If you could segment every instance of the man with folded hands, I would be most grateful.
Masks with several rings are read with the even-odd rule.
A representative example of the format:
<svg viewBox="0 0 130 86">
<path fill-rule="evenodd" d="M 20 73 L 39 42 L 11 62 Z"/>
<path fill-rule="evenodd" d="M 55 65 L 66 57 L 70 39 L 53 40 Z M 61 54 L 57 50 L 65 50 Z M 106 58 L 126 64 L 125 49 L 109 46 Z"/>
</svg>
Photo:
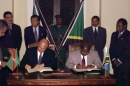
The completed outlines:
<svg viewBox="0 0 130 86">
<path fill-rule="evenodd" d="M 55 57 L 55 52 L 52 50 L 48 48 L 48 46 L 49 44 L 47 39 L 43 39 L 38 43 L 38 47 L 36 47 L 28 48 L 25 53 L 25 54 L 20 63 L 20 67 L 28 70 L 29 69 L 33 68 L 37 69 L 43 67 L 50 67 L 54 70 L 58 69 L 57 68 L 57 63 Z"/>
<path fill-rule="evenodd" d="M 24 31 L 24 37 L 26 49 L 29 48 L 33 47 L 37 47 L 38 45 L 38 43 L 41 39 L 46 38 L 47 32 L 46 33 L 46 28 L 45 28 L 41 26 L 40 25 L 40 17 L 37 15 L 32 15 L 31 18 L 31 26 L 26 27 Z"/>
<path fill-rule="evenodd" d="M 69 69 L 75 69 L 73 68 L 79 69 L 83 69 L 81 68 L 88 69 L 101 68 L 102 67 L 102 63 L 100 59 L 97 51 L 93 50 L 91 50 L 91 44 L 90 44 L 86 42 L 85 42 L 81 45 L 81 49 L 75 50 L 69 53 L 69 56 L 66 63 L 66 67 Z"/>
</svg>

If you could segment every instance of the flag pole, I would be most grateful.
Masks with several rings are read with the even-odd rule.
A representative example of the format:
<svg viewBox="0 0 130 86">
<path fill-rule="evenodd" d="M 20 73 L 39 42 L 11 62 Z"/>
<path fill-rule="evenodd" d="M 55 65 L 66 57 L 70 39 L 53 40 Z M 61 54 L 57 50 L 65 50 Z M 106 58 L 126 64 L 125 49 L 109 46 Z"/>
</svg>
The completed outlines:
<svg viewBox="0 0 130 86">
<path fill-rule="evenodd" d="M 15 77 L 14 78 L 18 79 L 22 77 L 20 72 L 19 74 L 18 72 L 18 65 L 16 68 L 16 73 L 11 74 Z"/>
<path fill-rule="evenodd" d="M 56 53 L 55 51 L 57 58 L 58 56 L 58 59 L 61 63 L 64 69 L 65 67 L 65 66 L 62 61 L 59 54 L 58 49 L 56 46 L 56 45 L 53 38 L 48 26 L 43 15 L 37 2 L 38 1 L 35 1 L 37 8 L 38 6 L 38 11 L 40 12 L 44 22 L 47 28 L 47 30 L 51 38 L 53 43 L 56 50 Z"/>
<path fill-rule="evenodd" d="M 70 26 L 71 28 L 73 21 L 74 23 L 74 19 L 76 19 L 76 17 L 78 14 L 82 5 L 84 1 L 85 0 L 82 0 L 80 6 L 78 10 L 74 16 L 66 32 L 63 38 L 59 47 L 58 51 L 60 51 L 62 45 L 63 46 L 64 45 L 71 30 Z M 66 38 L 65 39 L 65 37 L 66 37 Z"/>
<path fill-rule="evenodd" d="M 102 68 L 104 72 L 105 73 L 101 76 L 99 77 L 102 78 L 109 78 L 110 76 L 110 75 L 106 69 L 105 66 L 106 65 L 110 64 L 108 62 L 108 58 L 109 54 L 108 56 L 108 50 L 106 46 L 105 51 L 106 55 L 104 61 Z M 109 58 L 109 60 L 110 60 L 110 59 Z"/>
<path fill-rule="evenodd" d="M 36 7 L 38 7 L 38 11 L 40 12 L 44 22 L 47 28 L 47 30 L 52 39 L 52 41 L 54 44 L 55 47 L 56 45 L 54 41 L 50 31 L 48 26 L 43 15 L 42 14 L 42 13 L 38 4 L 37 1 L 34 0 L 36 4 Z"/>
<path fill-rule="evenodd" d="M 18 67 L 16 67 L 16 78 L 18 78 Z"/>
<path fill-rule="evenodd" d="M 69 32 L 70 31 L 70 28 L 72 25 L 73 22 L 74 22 L 74 20 L 76 17 L 80 9 L 80 7 L 81 7 L 82 3 L 84 0 L 82 0 L 80 7 L 79 7 L 78 11 L 76 13 L 71 21 L 70 24 L 60 44 L 58 51 L 60 51 L 61 47 L 64 45 L 64 42 L 66 41 L 67 35 Z M 66 38 L 65 38 L 66 37 Z M 65 39 L 65 40 L 64 40 Z"/>
<path fill-rule="evenodd" d="M 72 27 L 67 35 L 66 39 L 64 40 L 64 43 L 62 44 L 62 47 L 65 43 L 67 39 L 67 38 L 70 33 L 72 31 Z M 83 5 L 83 2 L 84 0 L 82 0 L 82 2 L 78 12 L 77 12 L 77 15 L 78 15 L 81 9 L 81 7 Z M 76 17 L 75 19 L 77 19 L 77 16 Z M 75 22 L 74 22 L 75 23 Z M 74 25 L 74 24 L 73 24 Z M 73 26 L 72 26 L 73 27 Z"/>
<path fill-rule="evenodd" d="M 21 75 L 22 74 L 18 72 L 18 66 L 17 64 L 16 70 L 16 74 L 14 73 L 13 72 L 14 78 L 18 79 L 22 77 Z M 17 49 L 16 49 L 12 52 L 16 52 L 15 55 L 15 60 L 18 54 Z M 19 58 L 18 56 L 18 60 L 19 62 Z"/>
</svg>

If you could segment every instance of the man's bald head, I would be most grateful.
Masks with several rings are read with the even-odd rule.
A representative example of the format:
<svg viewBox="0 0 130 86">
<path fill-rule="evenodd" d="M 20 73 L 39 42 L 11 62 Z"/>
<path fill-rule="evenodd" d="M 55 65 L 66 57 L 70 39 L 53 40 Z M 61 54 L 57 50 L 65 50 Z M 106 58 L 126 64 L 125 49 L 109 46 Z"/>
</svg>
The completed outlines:
<svg viewBox="0 0 130 86">
<path fill-rule="evenodd" d="M 38 50 L 41 54 L 43 52 L 48 48 L 49 44 L 47 39 L 44 39 L 40 40 L 40 41 L 38 45 Z"/>
<path fill-rule="evenodd" d="M 81 53 L 83 56 L 88 55 L 89 52 L 91 47 L 90 43 L 84 42 L 81 47 Z"/>
</svg>

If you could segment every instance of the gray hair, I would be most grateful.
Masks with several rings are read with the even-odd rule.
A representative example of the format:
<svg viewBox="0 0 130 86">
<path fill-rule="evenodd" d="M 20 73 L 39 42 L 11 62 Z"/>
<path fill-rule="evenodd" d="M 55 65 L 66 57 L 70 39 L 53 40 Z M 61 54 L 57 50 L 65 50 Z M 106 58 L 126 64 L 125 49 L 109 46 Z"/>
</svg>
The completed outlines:
<svg viewBox="0 0 130 86">
<path fill-rule="evenodd" d="M 6 27 L 8 30 L 8 26 L 7 22 L 1 19 L 0 20 L 0 30 Z"/>
</svg>

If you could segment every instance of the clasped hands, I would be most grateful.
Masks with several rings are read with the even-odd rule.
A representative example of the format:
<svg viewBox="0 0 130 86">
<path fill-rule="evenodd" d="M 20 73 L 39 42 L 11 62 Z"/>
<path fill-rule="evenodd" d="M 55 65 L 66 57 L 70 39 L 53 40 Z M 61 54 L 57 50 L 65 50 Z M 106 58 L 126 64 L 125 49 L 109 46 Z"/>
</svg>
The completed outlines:
<svg viewBox="0 0 130 86">
<path fill-rule="evenodd" d="M 95 65 L 88 65 L 84 67 L 82 65 L 78 64 L 76 66 L 77 69 L 83 69 L 81 68 L 87 69 L 91 69 L 95 68 Z"/>
<path fill-rule="evenodd" d="M 15 50 L 17 49 L 12 48 L 8 48 L 9 53 L 12 55 L 14 51 Z M 6 62 L 4 61 L 1 62 L 1 67 L 5 67 L 6 66 Z M 4 60 L 8 60 L 9 58 L 5 56 L 4 59 Z"/>
<path fill-rule="evenodd" d="M 6 62 L 5 61 L 1 61 L 1 65 L 0 66 L 4 68 L 6 66 Z"/>
<path fill-rule="evenodd" d="M 114 59 L 113 62 L 114 65 L 119 66 L 121 63 L 116 59 Z"/>
<path fill-rule="evenodd" d="M 1 67 L 5 68 L 4 67 L 6 66 L 6 62 L 5 61 L 1 61 Z M 8 60 L 9 58 L 8 57 L 4 57 L 4 60 Z"/>
<path fill-rule="evenodd" d="M 0 66 L 4 68 L 5 66 L 6 68 L 6 62 L 5 61 L 1 61 L 1 65 Z M 11 55 L 15 49 L 13 48 L 8 48 L 8 50 L 10 53 Z M 9 58 L 5 56 L 4 59 L 4 60 L 8 60 Z"/>
<path fill-rule="evenodd" d="M 37 64 L 34 68 L 34 69 L 38 69 L 45 66 L 43 65 L 45 64 Z M 31 66 L 27 64 L 25 65 L 25 69 L 29 70 L 30 68 L 31 70 Z"/>
</svg>

